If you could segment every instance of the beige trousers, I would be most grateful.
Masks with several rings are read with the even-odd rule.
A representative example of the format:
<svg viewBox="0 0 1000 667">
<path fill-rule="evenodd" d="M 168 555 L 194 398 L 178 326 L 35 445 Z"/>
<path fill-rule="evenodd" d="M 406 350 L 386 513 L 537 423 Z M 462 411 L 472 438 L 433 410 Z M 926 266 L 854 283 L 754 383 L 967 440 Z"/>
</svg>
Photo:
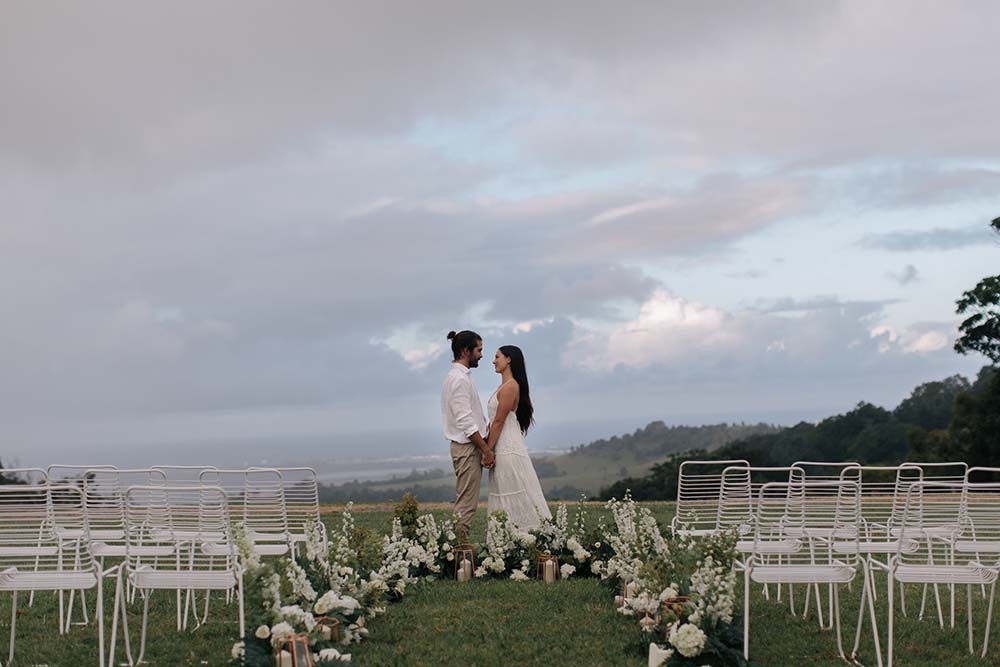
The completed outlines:
<svg viewBox="0 0 1000 667">
<path fill-rule="evenodd" d="M 456 478 L 456 490 L 455 511 L 459 516 L 455 531 L 461 535 L 468 535 L 473 516 L 478 506 L 482 473 L 482 454 L 478 447 L 471 443 L 459 443 L 452 441 L 450 449 Z"/>
</svg>

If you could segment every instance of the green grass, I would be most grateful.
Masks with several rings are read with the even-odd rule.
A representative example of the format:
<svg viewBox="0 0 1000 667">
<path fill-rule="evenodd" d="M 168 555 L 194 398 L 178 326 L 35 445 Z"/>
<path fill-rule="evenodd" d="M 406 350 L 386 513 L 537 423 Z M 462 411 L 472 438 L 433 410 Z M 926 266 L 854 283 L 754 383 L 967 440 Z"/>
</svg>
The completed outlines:
<svg viewBox="0 0 1000 667">
<path fill-rule="evenodd" d="M 618 665 L 639 667 L 646 664 L 645 647 L 635 622 L 614 613 L 611 590 L 593 579 L 578 579 L 547 585 L 538 582 L 480 581 L 462 584 L 450 580 L 424 583 L 409 588 L 403 601 L 389 606 L 387 614 L 369 622 L 370 639 L 350 648 L 355 664 L 365 666 L 402 665 Z M 814 608 L 808 621 L 791 617 L 786 603 L 764 600 L 759 586 L 752 587 L 751 655 L 761 667 L 824 667 L 844 664 L 837 658 L 834 632 L 818 629 Z M 174 667 L 224 664 L 237 634 L 236 606 L 226 606 L 221 595 L 214 594 L 209 624 L 193 632 L 176 633 L 173 593 L 158 592 L 152 597 L 147 658 L 149 665 Z M 909 619 L 897 614 L 897 665 L 909 667 L 971 667 L 1000 666 L 1000 631 L 994 623 L 991 655 L 984 660 L 967 655 L 964 590 L 957 596 L 957 628 L 939 629 L 931 604 L 922 624 L 915 619 L 920 589 L 908 588 Z M 74 666 L 96 664 L 97 646 L 95 627 L 74 627 L 66 638 L 57 636 L 55 595 L 38 594 L 33 608 L 26 608 L 27 594 L 20 595 L 16 665 Z M 843 639 L 848 649 L 853 644 L 860 578 L 850 591 L 841 587 Z M 389 527 L 390 511 L 355 512 L 355 524 L 380 531 Z M 981 647 L 986 603 L 976 589 L 974 600 L 976 646 Z M 0 633 L 9 633 L 10 594 L 0 595 Z M 884 644 L 886 616 L 884 576 L 880 576 L 878 615 Z M 866 624 L 860 656 L 865 664 L 874 665 L 870 631 Z M 666 527 L 674 509 L 668 504 L 649 504 L 660 523 Z M 133 642 L 137 642 L 142 606 L 129 608 Z M 485 510 L 479 510 L 473 526 L 473 539 L 481 539 L 486 521 Z M 339 514 L 327 514 L 324 518 L 332 528 L 339 527 Z M 110 610 L 113 581 L 107 581 L 106 608 Z M 605 512 L 601 507 L 590 506 L 591 521 Z M 801 610 L 804 588 L 796 588 L 796 601 Z M 941 587 L 947 622 L 947 591 Z M 446 518 L 451 512 L 435 509 L 438 518 Z M 116 656 L 123 658 L 121 642 Z"/>
</svg>

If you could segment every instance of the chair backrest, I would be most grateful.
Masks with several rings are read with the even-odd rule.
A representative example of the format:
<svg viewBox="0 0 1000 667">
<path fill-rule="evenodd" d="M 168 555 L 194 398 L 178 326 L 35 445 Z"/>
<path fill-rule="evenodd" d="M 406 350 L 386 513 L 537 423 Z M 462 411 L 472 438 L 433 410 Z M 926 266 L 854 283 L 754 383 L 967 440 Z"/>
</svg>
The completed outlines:
<svg viewBox="0 0 1000 667">
<path fill-rule="evenodd" d="M 908 491 L 911 484 L 922 480 L 923 471 L 920 467 L 904 464 L 896 466 L 857 466 L 845 468 L 841 474 L 841 480 L 859 482 L 861 498 L 861 515 L 860 538 L 862 542 L 891 544 L 901 526 Z"/>
<path fill-rule="evenodd" d="M 93 570 L 94 562 L 90 551 L 85 508 L 82 491 L 77 486 L 41 484 L 37 485 L 17 484 L 13 485 L 0 485 L 0 571 L 15 567 L 22 572 L 40 572 L 44 573 Z"/>
<path fill-rule="evenodd" d="M 736 527 L 740 532 L 746 532 L 755 520 L 757 503 L 762 488 L 767 482 L 788 481 L 800 470 L 786 466 L 776 467 L 735 465 L 723 469 L 717 524 L 720 528 Z"/>
<path fill-rule="evenodd" d="M 945 565 L 950 563 L 955 554 L 950 545 L 956 540 L 962 529 L 963 513 L 966 500 L 966 484 L 962 482 L 920 480 L 909 485 L 903 517 L 902 530 L 898 533 L 896 554 L 901 564 L 918 564 L 924 566 Z"/>
<path fill-rule="evenodd" d="M 99 469 L 104 470 L 117 470 L 116 466 L 105 464 L 51 464 L 45 469 L 49 480 L 54 483 L 62 481 L 70 482 L 83 476 L 87 471 Z"/>
<path fill-rule="evenodd" d="M 242 522 L 248 530 L 258 534 L 266 534 L 272 536 L 287 536 L 289 530 L 282 474 L 276 469 L 255 468 L 226 470 L 220 469 L 206 470 L 201 473 L 200 480 L 202 484 L 221 488 L 226 494 L 231 520 Z"/>
<path fill-rule="evenodd" d="M 126 533 L 126 558 L 129 568 L 136 569 L 141 566 L 155 570 L 193 572 L 233 570 L 238 556 L 231 532 L 227 498 L 222 488 L 202 485 L 182 486 L 168 484 L 164 486 L 131 486 L 125 492 L 125 506 L 128 529 Z M 148 558 L 149 549 L 161 547 L 177 555 L 177 558 Z"/>
<path fill-rule="evenodd" d="M 188 465 L 155 465 L 150 468 L 162 472 L 168 485 L 195 486 L 199 484 L 201 473 L 207 470 L 213 470 L 218 469 L 214 466 Z"/>
<path fill-rule="evenodd" d="M 1000 569 L 1000 482 L 974 483 L 965 484 L 961 521 L 961 527 L 955 551 L 974 555 L 974 561 L 992 569 Z"/>
<path fill-rule="evenodd" d="M 837 480 L 807 481 L 796 480 L 792 482 L 769 482 L 762 486 L 758 503 L 756 524 L 754 528 L 754 553 L 783 553 L 784 565 L 805 565 L 850 566 L 858 562 L 858 519 L 860 512 L 860 490 L 857 482 Z"/>
<path fill-rule="evenodd" d="M 90 531 L 95 539 L 108 543 L 124 543 L 126 525 L 124 495 L 126 489 L 131 486 L 164 486 L 166 479 L 162 471 L 151 469 L 122 469 L 101 467 L 84 471 L 81 478 L 85 495 L 85 501 Z"/>
<path fill-rule="evenodd" d="M 288 529 L 293 538 L 300 541 L 304 539 L 307 527 L 314 522 L 320 521 L 318 485 L 317 476 L 314 469 L 307 467 L 289 467 L 287 468 L 275 468 L 280 474 L 286 510 Z M 260 468 L 251 468 L 251 470 L 263 470 Z"/>
<path fill-rule="evenodd" d="M 49 479 L 46 471 L 40 468 L 30 467 L 20 467 L 18 468 L 4 468 L 0 469 L 0 485 L 16 483 L 21 484 L 31 484 L 35 485 L 48 483 Z"/>
<path fill-rule="evenodd" d="M 718 530 L 719 510 L 722 493 L 724 473 L 736 467 L 749 467 L 749 462 L 745 460 L 720 460 L 716 461 L 690 460 L 681 463 L 678 473 L 678 491 L 676 512 L 671 524 L 672 531 L 676 534 L 687 532 L 703 533 Z M 734 494 L 740 483 L 735 479 L 736 473 L 730 472 L 734 477 Z"/>
</svg>

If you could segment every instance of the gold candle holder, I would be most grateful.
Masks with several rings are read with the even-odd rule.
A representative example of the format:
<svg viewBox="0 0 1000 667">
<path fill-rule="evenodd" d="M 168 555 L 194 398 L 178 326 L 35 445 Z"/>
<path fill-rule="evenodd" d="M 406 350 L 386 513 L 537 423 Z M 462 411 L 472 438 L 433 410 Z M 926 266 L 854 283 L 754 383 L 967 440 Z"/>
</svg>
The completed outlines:
<svg viewBox="0 0 1000 667">
<path fill-rule="evenodd" d="M 469 544 L 456 545 L 454 550 L 455 560 L 455 579 L 460 582 L 469 581 L 474 577 L 475 565 L 475 545 Z"/>
<path fill-rule="evenodd" d="M 303 634 L 298 634 L 291 636 L 279 644 L 275 658 L 275 663 L 276 667 L 315 667 L 308 641 L 307 635 Z"/>
<path fill-rule="evenodd" d="M 319 629 L 324 640 L 335 642 L 339 642 L 339 629 L 342 622 L 338 619 L 327 616 L 320 616 L 315 618 L 316 624 Z"/>
<path fill-rule="evenodd" d="M 544 553 L 539 556 L 537 563 L 537 577 L 542 579 L 546 583 L 551 583 L 556 581 L 559 577 L 559 558 L 549 553 Z"/>
</svg>

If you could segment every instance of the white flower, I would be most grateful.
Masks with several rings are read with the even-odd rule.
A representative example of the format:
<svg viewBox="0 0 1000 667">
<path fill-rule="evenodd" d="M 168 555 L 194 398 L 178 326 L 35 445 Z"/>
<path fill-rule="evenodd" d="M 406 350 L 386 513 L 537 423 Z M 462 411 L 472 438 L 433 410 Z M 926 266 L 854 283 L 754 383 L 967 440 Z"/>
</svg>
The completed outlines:
<svg viewBox="0 0 1000 667">
<path fill-rule="evenodd" d="M 481 578 L 485 576 L 486 574 L 486 570 L 483 566 L 479 566 L 474 572 L 474 576 L 477 578 Z"/>
<path fill-rule="evenodd" d="M 560 568 L 560 572 L 563 579 L 568 578 L 576 571 L 576 567 L 567 563 L 568 564 L 563 564 Z"/>
<path fill-rule="evenodd" d="M 657 623 L 657 621 L 652 616 L 645 615 L 639 622 L 640 625 L 643 632 L 649 633 L 653 631 Z"/>
<path fill-rule="evenodd" d="M 351 662 L 351 654 L 343 654 L 334 648 L 327 648 L 321 650 L 316 656 L 319 660 L 328 661 L 332 661 Z"/>
<path fill-rule="evenodd" d="M 231 655 L 234 660 L 239 660 L 243 658 L 245 650 L 243 641 L 239 641 L 234 644 L 231 650 Z"/>
<path fill-rule="evenodd" d="M 671 630 L 669 641 L 683 656 L 690 658 L 698 656 L 704 648 L 707 637 L 701 629 L 690 623 L 686 623 L 678 628 Z"/>
<path fill-rule="evenodd" d="M 579 550 L 582 548 L 579 542 L 574 538 L 572 537 L 567 540 L 566 545 L 567 549 L 574 552 Z"/>
<path fill-rule="evenodd" d="M 530 578 L 525 574 L 523 570 L 518 569 L 511 572 L 510 579 L 517 581 L 526 581 Z"/>
<path fill-rule="evenodd" d="M 261 625 L 255 630 L 255 635 L 258 639 L 265 640 L 270 637 L 270 628 L 266 625 Z"/>
<path fill-rule="evenodd" d="M 288 623 L 283 621 L 271 627 L 270 632 L 272 646 L 276 647 L 280 645 L 290 637 L 295 634 L 294 628 Z"/>
<path fill-rule="evenodd" d="M 596 560 L 591 562 L 591 572 L 595 575 L 601 575 L 603 571 L 604 561 Z"/>
</svg>

